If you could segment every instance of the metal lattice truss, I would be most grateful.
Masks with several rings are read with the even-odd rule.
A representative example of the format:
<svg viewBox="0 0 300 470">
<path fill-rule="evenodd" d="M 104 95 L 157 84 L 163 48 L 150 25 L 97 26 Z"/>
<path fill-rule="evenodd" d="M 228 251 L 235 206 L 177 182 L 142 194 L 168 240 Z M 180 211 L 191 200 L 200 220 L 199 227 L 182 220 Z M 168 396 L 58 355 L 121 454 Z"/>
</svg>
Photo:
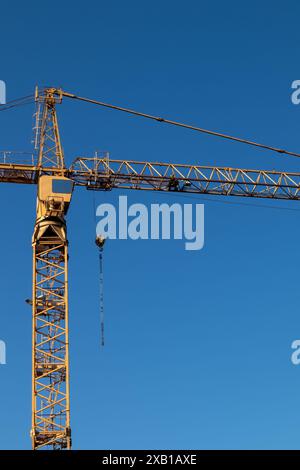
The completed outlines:
<svg viewBox="0 0 300 470">
<path fill-rule="evenodd" d="M 112 160 L 107 158 L 77 158 L 70 168 L 69 174 L 76 184 L 86 186 L 90 189 L 108 190 L 114 188 L 167 191 L 179 191 L 193 193 L 209 194 L 231 196 L 241 196 L 261 198 L 300 200 L 300 173 L 293 173 L 274 171 L 237 169 L 225 167 L 216 167 L 161 163 L 140 162 L 132 161 Z"/>
<path fill-rule="evenodd" d="M 67 305 L 67 243 L 60 240 L 54 242 L 45 236 L 33 243 L 34 255 L 33 315 L 33 410 L 32 437 L 34 444 L 34 448 L 45 447 L 61 449 L 70 447 L 69 419 L 69 398 L 68 389 L 69 385 L 68 356 L 68 328 Z"/>
<path fill-rule="evenodd" d="M 35 147 L 39 149 L 38 162 L 38 167 L 44 170 L 48 168 L 64 168 L 64 158 L 59 133 L 56 110 L 56 103 L 61 101 L 61 99 L 54 96 L 50 89 L 45 91 L 37 100 L 37 106 L 35 132 L 36 132 L 35 139 Z"/>
<path fill-rule="evenodd" d="M 63 174 L 69 177 L 79 186 L 85 186 L 89 189 L 102 190 L 109 190 L 114 188 L 146 190 L 171 191 L 177 191 L 193 193 L 277 199 L 300 200 L 300 173 L 262 170 L 176 164 L 144 162 L 139 162 L 128 160 L 112 160 L 107 157 L 103 158 L 77 158 L 69 169 L 62 170 L 57 168 L 49 169 L 50 174 Z M 37 183 L 39 169 L 36 165 L 2 162 L 0 161 L 0 182 L 31 184 Z"/>
<path fill-rule="evenodd" d="M 8 183 L 31 184 L 36 184 L 36 169 L 33 165 L 4 164 L 0 164 L 0 183 Z"/>
<path fill-rule="evenodd" d="M 36 158 L 34 154 L 30 154 L 22 152 L 6 152 L 4 151 L 0 153 L 0 182 L 4 182 L 26 184 L 33 184 L 37 182 L 37 175 Z"/>
</svg>

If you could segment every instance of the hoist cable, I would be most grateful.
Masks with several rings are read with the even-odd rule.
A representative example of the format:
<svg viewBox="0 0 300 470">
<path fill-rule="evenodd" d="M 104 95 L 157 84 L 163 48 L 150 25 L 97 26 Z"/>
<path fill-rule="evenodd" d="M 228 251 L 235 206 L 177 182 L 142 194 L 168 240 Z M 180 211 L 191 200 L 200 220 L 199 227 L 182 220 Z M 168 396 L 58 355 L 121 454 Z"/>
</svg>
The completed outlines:
<svg viewBox="0 0 300 470">
<path fill-rule="evenodd" d="M 65 92 L 61 90 L 57 90 L 56 94 L 61 94 L 66 97 L 94 104 L 111 109 L 121 111 L 130 114 L 142 117 L 175 126 L 185 128 L 229 140 L 261 148 L 265 150 L 273 151 L 282 154 L 291 156 L 300 157 L 299 153 L 289 151 L 268 145 L 245 139 L 240 138 L 214 131 L 195 126 L 180 122 L 144 113 L 131 109 L 126 108 L 106 103 L 96 100 L 82 97 L 69 93 Z"/>
<path fill-rule="evenodd" d="M 100 302 L 100 343 L 103 348 L 104 345 L 104 289 L 103 266 L 103 244 L 99 244 L 99 238 L 96 232 L 96 244 L 98 248 L 99 252 L 99 280 Z M 93 193 L 93 212 L 95 227 L 97 222 L 96 213 L 96 206 L 95 193 Z"/>
<path fill-rule="evenodd" d="M 16 107 L 21 106 L 32 103 L 34 101 L 34 97 L 33 95 L 29 95 L 21 98 L 16 99 L 8 102 L 4 104 L 0 105 L 0 111 L 3 111 L 11 109 Z"/>
<path fill-rule="evenodd" d="M 99 249 L 99 259 L 100 279 L 100 326 L 101 342 L 101 346 L 104 346 L 104 294 L 103 289 L 104 285 L 103 276 L 103 247 L 102 247 L 100 248 Z"/>
</svg>

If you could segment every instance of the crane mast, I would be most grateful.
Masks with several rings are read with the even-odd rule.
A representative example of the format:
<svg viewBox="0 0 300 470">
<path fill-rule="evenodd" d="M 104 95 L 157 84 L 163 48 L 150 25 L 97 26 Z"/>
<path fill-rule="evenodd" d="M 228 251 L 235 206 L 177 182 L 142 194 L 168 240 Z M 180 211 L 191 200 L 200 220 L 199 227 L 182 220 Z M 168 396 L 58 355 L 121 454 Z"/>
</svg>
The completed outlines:
<svg viewBox="0 0 300 470">
<path fill-rule="evenodd" d="M 54 96 L 50 89 L 40 96 L 36 94 L 36 99 L 42 106 L 41 127 L 36 129 L 39 133 L 39 149 L 37 171 L 37 213 L 32 240 L 33 254 L 32 331 L 32 426 L 31 430 L 32 448 L 71 449 L 69 379 L 69 346 L 68 315 L 68 243 L 65 217 L 70 203 L 73 189 L 73 182 L 64 176 L 65 169 L 55 106 L 61 100 Z"/>
</svg>

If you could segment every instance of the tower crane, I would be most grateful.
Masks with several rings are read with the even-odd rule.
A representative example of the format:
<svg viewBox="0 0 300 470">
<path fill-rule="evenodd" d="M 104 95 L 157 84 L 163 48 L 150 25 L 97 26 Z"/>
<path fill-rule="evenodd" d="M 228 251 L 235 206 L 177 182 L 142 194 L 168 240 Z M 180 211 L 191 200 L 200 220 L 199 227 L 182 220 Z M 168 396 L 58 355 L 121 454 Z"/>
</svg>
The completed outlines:
<svg viewBox="0 0 300 470">
<path fill-rule="evenodd" d="M 36 146 L 38 151 L 37 160 L 29 163 L 14 162 L 14 153 L 4 154 L 0 162 L 0 183 L 33 184 L 37 185 L 37 203 L 36 218 L 32 238 L 33 260 L 32 307 L 32 416 L 31 437 L 33 449 L 71 449 L 69 365 L 68 304 L 68 248 L 66 216 L 75 187 L 107 191 L 115 188 L 158 191 L 172 191 L 188 193 L 290 200 L 300 200 L 300 173 L 223 167 L 111 159 L 105 154 L 90 158 L 78 156 L 68 168 L 65 163 L 57 120 L 56 105 L 61 103 L 63 98 L 75 99 L 96 104 L 169 124 L 215 135 L 281 153 L 298 156 L 298 154 L 183 124 L 73 95 L 57 88 L 46 88 L 40 91 L 36 88 L 35 97 L 37 107 Z"/>
</svg>

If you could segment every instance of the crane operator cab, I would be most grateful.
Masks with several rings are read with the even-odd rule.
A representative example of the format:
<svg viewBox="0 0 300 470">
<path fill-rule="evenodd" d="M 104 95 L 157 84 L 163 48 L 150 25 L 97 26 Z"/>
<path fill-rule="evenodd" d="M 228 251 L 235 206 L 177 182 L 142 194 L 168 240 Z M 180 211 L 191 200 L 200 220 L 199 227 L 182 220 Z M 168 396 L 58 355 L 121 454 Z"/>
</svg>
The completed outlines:
<svg viewBox="0 0 300 470">
<path fill-rule="evenodd" d="M 63 218 L 67 213 L 71 200 L 74 184 L 74 183 L 71 179 L 61 176 L 55 176 L 43 175 L 39 178 L 38 189 L 37 212 L 37 218 L 38 220 L 46 218 Z"/>
<path fill-rule="evenodd" d="M 37 215 L 32 242 L 36 243 L 38 252 L 48 246 L 50 247 L 55 241 L 66 243 L 66 229 L 65 216 L 68 210 L 71 200 L 74 184 L 72 180 L 62 176 L 42 175 L 39 179 L 38 185 L 37 206 Z"/>
</svg>

